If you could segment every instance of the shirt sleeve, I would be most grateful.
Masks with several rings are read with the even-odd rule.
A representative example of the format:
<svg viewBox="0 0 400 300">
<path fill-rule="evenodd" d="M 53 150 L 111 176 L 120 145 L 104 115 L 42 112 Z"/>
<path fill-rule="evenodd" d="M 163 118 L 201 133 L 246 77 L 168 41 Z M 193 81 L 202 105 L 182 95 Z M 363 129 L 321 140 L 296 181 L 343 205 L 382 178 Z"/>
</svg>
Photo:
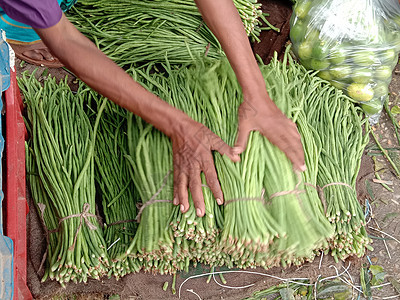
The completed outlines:
<svg viewBox="0 0 400 300">
<path fill-rule="evenodd" d="M 0 6 L 8 16 L 16 21 L 23 23 L 32 27 L 41 29 L 46 28 L 52 27 L 60 21 L 62 14 L 62 12 L 57 0 L 0 0 Z"/>
</svg>

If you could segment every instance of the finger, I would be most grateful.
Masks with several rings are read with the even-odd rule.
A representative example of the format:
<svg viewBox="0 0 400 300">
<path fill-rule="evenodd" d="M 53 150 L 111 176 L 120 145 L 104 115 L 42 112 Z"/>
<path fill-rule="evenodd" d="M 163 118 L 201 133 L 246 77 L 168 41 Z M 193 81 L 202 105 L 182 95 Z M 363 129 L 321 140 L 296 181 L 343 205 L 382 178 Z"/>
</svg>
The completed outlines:
<svg viewBox="0 0 400 300">
<path fill-rule="evenodd" d="M 174 187 L 173 193 L 174 197 L 173 198 L 173 204 L 175 205 L 179 205 L 178 186 L 180 169 L 179 166 L 179 156 L 174 154 L 173 157 L 173 189 Z"/>
<path fill-rule="evenodd" d="M 283 151 L 288 158 L 292 163 L 295 170 L 304 171 L 306 169 L 305 165 L 304 152 L 302 144 L 300 135 L 294 122 L 290 122 L 288 126 L 282 131 L 274 136 L 270 141 Z"/>
<path fill-rule="evenodd" d="M 219 136 L 215 135 L 214 136 L 212 140 L 212 144 L 210 146 L 211 150 L 213 150 L 217 151 L 222 155 L 227 155 L 232 161 L 236 162 L 240 161 L 240 158 L 239 153 L 235 153 L 233 149 L 220 138 Z"/>
<path fill-rule="evenodd" d="M 183 172 L 181 169 L 181 171 L 178 175 L 178 197 L 180 205 L 180 209 L 182 213 L 183 213 L 187 212 L 189 208 L 188 195 L 188 177 L 184 170 Z"/>
<path fill-rule="evenodd" d="M 207 184 L 214 196 L 218 204 L 221 205 L 224 203 L 224 199 L 221 187 L 218 178 L 215 168 L 214 164 L 211 164 L 207 165 L 203 165 L 202 169 L 206 179 Z"/>
<path fill-rule="evenodd" d="M 297 127 L 295 127 L 293 131 L 293 138 L 290 139 L 291 143 L 291 145 L 288 152 L 286 150 L 286 154 L 293 164 L 294 169 L 298 170 L 302 172 L 306 170 L 304 151 L 300 135 L 297 129 Z"/>
<path fill-rule="evenodd" d="M 199 218 L 200 217 L 204 216 L 205 210 L 205 206 L 203 194 L 202 190 L 201 179 L 200 174 L 201 172 L 199 167 L 193 167 L 190 172 L 189 185 L 194 205 L 196 209 L 196 214 Z"/>
<path fill-rule="evenodd" d="M 251 131 L 251 129 L 244 125 L 239 124 L 237 138 L 235 145 L 233 149 L 234 153 L 240 154 L 241 153 L 246 149 L 247 144 L 249 135 Z"/>
</svg>

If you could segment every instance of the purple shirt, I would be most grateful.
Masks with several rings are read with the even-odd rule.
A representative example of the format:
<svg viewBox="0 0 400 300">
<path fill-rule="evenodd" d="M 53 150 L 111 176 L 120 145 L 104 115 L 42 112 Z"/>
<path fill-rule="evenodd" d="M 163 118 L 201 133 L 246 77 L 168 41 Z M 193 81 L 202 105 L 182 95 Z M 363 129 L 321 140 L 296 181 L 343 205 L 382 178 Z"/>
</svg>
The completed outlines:
<svg viewBox="0 0 400 300">
<path fill-rule="evenodd" d="M 41 29 L 50 27 L 56 24 L 61 20 L 62 12 L 57 0 L 0 0 L 0 6 L 8 16 L 16 21 L 23 23 L 32 27 Z"/>
</svg>

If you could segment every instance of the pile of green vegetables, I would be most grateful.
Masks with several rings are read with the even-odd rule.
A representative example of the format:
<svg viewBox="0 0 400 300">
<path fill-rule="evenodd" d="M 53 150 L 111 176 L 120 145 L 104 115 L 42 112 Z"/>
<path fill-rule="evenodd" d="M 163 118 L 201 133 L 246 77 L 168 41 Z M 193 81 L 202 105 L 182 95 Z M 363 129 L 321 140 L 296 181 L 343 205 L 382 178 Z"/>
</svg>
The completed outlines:
<svg viewBox="0 0 400 300">
<path fill-rule="evenodd" d="M 106 275 L 119 277 L 141 270 L 154 273 L 166 274 L 188 269 L 190 264 L 204 263 L 212 267 L 223 266 L 245 268 L 296 265 L 312 260 L 322 251 L 340 260 L 352 255 L 363 256 L 370 242 L 365 230 L 365 219 L 355 191 L 355 183 L 367 137 L 362 127 L 365 122 L 362 112 L 350 99 L 286 55 L 283 63 L 274 58 L 269 65 L 260 65 L 270 96 L 281 110 L 297 124 L 305 150 L 307 171 L 296 175 L 287 157 L 258 132 L 251 133 L 248 145 L 238 164 L 214 152 L 215 164 L 225 199 L 225 205 L 219 207 L 202 177 L 206 212 L 203 218 L 197 217 L 191 197 L 189 211 L 183 215 L 173 203 L 172 147 L 169 139 L 149 124 L 98 95 L 81 84 L 77 92 L 73 94 L 64 81 L 56 83 L 54 78 L 46 79 L 43 86 L 32 76 L 24 75 L 18 81 L 28 109 L 27 125 L 30 135 L 27 145 L 27 171 L 32 196 L 41 215 L 48 237 L 45 279 L 49 277 L 62 283 L 84 281 Z M 131 75 L 146 88 L 208 127 L 230 145 L 234 144 L 237 127 L 237 109 L 243 99 L 240 87 L 227 59 L 203 61 L 177 69 L 165 63 L 161 72 L 152 72 L 153 68 L 131 70 Z"/>
<path fill-rule="evenodd" d="M 295 54 L 303 65 L 309 69 L 318 70 L 320 77 L 327 80 L 333 85 L 342 90 L 355 101 L 360 103 L 365 113 L 371 117 L 370 121 L 375 124 L 379 119 L 379 115 L 388 96 L 388 87 L 392 77 L 392 72 L 397 63 L 400 49 L 398 20 L 400 13 L 400 6 L 396 0 L 380 1 L 369 1 L 357 0 L 353 1 L 337 0 L 320 1 L 300 0 L 294 6 L 294 10 L 291 19 L 291 27 L 290 36 Z M 337 14 L 337 7 L 343 8 L 343 14 Z"/>
<path fill-rule="evenodd" d="M 109 57 L 121 66 L 129 66 L 134 63 L 165 62 L 167 58 L 170 64 L 183 64 L 194 60 L 194 58 L 206 56 L 212 58 L 219 58 L 224 54 L 218 41 L 210 30 L 205 24 L 193 0 L 113 0 L 109 1 L 83 0 L 78 2 L 68 14 L 68 19 L 84 34 L 89 38 Z M 261 31 L 262 19 L 268 26 L 269 24 L 261 10 L 261 5 L 255 0 L 234 0 L 248 36 L 257 41 Z M 262 29 L 270 29 L 269 26 Z"/>
</svg>

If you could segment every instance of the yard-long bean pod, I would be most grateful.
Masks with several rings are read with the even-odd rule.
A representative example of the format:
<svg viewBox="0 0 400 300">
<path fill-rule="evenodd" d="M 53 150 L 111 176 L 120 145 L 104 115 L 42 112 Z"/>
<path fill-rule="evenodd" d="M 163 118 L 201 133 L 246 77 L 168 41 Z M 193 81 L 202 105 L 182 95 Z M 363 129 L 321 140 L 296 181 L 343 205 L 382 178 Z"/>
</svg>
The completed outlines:
<svg viewBox="0 0 400 300">
<path fill-rule="evenodd" d="M 371 241 L 365 229 L 365 218 L 355 190 L 356 179 L 360 167 L 362 154 L 368 141 L 368 127 L 366 133 L 363 132 L 363 126 L 366 122 L 361 110 L 351 100 L 336 89 L 327 84 L 324 80 L 309 76 L 305 82 L 310 86 L 314 86 L 317 92 L 312 94 L 305 103 L 304 112 L 311 127 L 316 140 L 319 154 L 317 178 L 316 183 L 319 187 L 325 187 L 322 192 L 326 203 L 326 215 L 328 219 L 335 227 L 335 236 L 330 241 L 331 252 L 335 259 L 344 259 L 351 255 L 363 256 Z"/>
<path fill-rule="evenodd" d="M 149 0 L 141 1 L 137 0 L 125 1 L 114 0 L 106 1 L 84 0 L 77 3 L 67 16 L 82 33 L 89 37 L 100 49 L 118 64 L 127 66 L 135 63 L 164 62 L 167 56 L 169 63 L 176 63 L 180 64 L 192 61 L 199 56 L 207 56 L 213 58 L 221 57 L 223 53 L 218 41 L 204 23 L 200 14 L 193 0 Z M 259 38 L 261 22 L 258 18 L 263 17 L 260 4 L 255 1 L 243 0 L 235 0 L 234 2 L 244 23 L 247 34 L 257 40 Z"/>
</svg>

